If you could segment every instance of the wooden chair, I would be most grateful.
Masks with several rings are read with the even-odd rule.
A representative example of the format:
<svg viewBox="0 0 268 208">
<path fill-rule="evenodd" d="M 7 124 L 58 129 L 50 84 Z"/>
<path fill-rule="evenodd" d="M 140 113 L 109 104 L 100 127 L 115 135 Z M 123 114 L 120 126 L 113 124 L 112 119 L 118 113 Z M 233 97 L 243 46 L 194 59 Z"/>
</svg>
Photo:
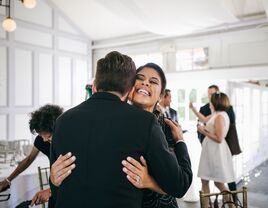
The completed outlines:
<svg viewBox="0 0 268 208">
<path fill-rule="evenodd" d="M 200 207 L 203 208 L 248 208 L 247 203 L 247 189 L 246 187 L 242 187 L 242 189 L 234 191 L 225 191 L 218 193 L 209 193 L 207 194 L 201 191 L 199 192 L 200 194 Z M 206 199 L 208 202 L 208 207 L 206 207 Z M 212 197 L 214 200 L 214 202 L 212 202 Z M 218 199 L 221 198 L 222 198 L 222 200 Z"/>
<path fill-rule="evenodd" d="M 9 200 L 11 194 L 0 194 L 0 202 Z"/>
<path fill-rule="evenodd" d="M 17 152 L 17 150 L 16 150 L 14 145 L 15 143 L 15 141 L 1 140 L 0 141 L 0 155 L 3 155 L 4 159 L 4 163 L 7 163 L 7 159 L 9 154 L 13 155 L 12 156 L 12 157 L 11 161 L 12 160 L 14 159 Z"/>
<path fill-rule="evenodd" d="M 45 168 L 38 167 L 38 171 L 40 186 L 40 190 L 44 190 L 44 189 L 49 187 L 49 181 L 50 171 L 50 167 L 43 167 Z M 42 204 L 42 208 L 45 208 L 46 207 L 45 204 L 46 203 Z"/>
</svg>

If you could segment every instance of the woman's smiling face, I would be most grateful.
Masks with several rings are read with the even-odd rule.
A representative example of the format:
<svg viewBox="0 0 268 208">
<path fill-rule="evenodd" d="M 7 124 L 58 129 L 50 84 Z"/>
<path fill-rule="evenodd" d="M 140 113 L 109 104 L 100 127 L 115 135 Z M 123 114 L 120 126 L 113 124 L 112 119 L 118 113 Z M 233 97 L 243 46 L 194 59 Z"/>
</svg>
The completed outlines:
<svg viewBox="0 0 268 208">
<path fill-rule="evenodd" d="M 130 94 L 129 99 L 134 105 L 139 107 L 150 112 L 153 112 L 155 105 L 158 101 L 160 97 L 161 91 L 161 85 L 162 87 L 161 79 L 157 71 L 152 68 L 148 67 L 146 67 L 142 69 L 142 70 L 138 72 L 136 76 L 136 80 L 133 93 Z"/>
</svg>

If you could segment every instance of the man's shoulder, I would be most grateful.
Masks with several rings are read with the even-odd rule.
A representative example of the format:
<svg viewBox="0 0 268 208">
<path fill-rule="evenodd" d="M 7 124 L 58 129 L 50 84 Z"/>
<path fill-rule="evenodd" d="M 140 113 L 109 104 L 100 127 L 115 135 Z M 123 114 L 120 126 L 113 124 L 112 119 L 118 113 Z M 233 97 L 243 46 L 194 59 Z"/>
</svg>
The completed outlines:
<svg viewBox="0 0 268 208">
<path fill-rule="evenodd" d="M 138 116 L 144 116 L 150 118 L 155 117 L 153 113 L 146 111 L 137 107 L 126 103 L 125 106 L 126 104 L 126 110 L 132 113 L 133 114 L 137 115 Z"/>
<path fill-rule="evenodd" d="M 41 136 L 37 135 L 34 141 L 34 146 L 36 147 L 42 143 L 44 143 L 44 142 Z"/>
<path fill-rule="evenodd" d="M 209 103 L 206 103 L 206 104 L 200 107 L 200 109 L 205 109 L 209 108 Z"/>
<path fill-rule="evenodd" d="M 205 104 L 204 106 L 200 107 L 200 108 L 199 112 L 206 116 L 210 115 L 211 113 L 210 106 L 209 108 L 209 103 Z"/>
<path fill-rule="evenodd" d="M 178 113 L 177 112 L 175 109 L 171 108 L 170 107 L 170 111 L 174 113 Z"/>
<path fill-rule="evenodd" d="M 210 110 L 209 103 L 206 104 L 200 107 L 200 111 L 205 111 Z"/>
<path fill-rule="evenodd" d="M 75 113 L 82 107 L 80 106 L 84 104 L 84 102 L 83 102 L 78 105 L 71 108 L 67 110 L 63 113 L 57 118 L 57 122 L 61 121 L 73 115 L 73 114 L 77 114 Z"/>
</svg>

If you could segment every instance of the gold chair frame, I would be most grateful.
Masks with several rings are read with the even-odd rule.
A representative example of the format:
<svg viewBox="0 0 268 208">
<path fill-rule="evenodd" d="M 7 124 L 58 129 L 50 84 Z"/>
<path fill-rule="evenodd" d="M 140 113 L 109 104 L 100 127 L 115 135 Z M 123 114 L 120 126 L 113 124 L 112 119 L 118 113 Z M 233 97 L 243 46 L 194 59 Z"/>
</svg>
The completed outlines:
<svg viewBox="0 0 268 208">
<path fill-rule="evenodd" d="M 50 171 L 50 167 L 46 167 L 42 168 L 38 166 L 39 184 L 40 182 L 40 190 L 44 190 L 45 187 L 49 187 L 49 179 Z M 45 208 L 45 204 L 46 203 L 42 204 L 42 208 Z"/>
<path fill-rule="evenodd" d="M 227 207 L 238 208 L 248 208 L 247 199 L 247 187 L 241 187 L 243 188 L 235 191 L 225 191 L 217 193 L 205 193 L 201 191 L 199 192 L 200 200 L 200 207 L 203 208 L 208 208 L 206 207 L 205 206 L 205 199 L 208 198 L 209 202 L 209 208 L 223 208 Z M 218 203 L 218 197 L 220 196 L 228 196 L 229 198 L 229 200 L 224 200 L 220 203 Z M 211 197 L 214 196 L 215 198 L 214 203 L 211 202 Z M 234 202 L 233 197 L 234 195 L 236 199 L 237 198 Z M 241 195 L 242 195 L 242 199 L 241 200 Z"/>
</svg>

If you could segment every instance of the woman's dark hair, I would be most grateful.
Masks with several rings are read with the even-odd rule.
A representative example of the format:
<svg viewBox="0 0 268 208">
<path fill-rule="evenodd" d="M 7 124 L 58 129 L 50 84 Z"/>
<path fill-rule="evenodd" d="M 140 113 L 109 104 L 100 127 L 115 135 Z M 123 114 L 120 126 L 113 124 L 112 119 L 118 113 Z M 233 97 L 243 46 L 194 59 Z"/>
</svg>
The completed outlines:
<svg viewBox="0 0 268 208">
<path fill-rule="evenodd" d="M 56 105 L 52 105 L 48 104 L 46 105 L 41 107 L 37 110 L 33 112 L 30 114 L 31 118 L 29 122 L 29 127 L 32 134 L 37 133 L 46 132 L 53 133 L 56 120 L 63 112 L 63 108 L 60 107 Z"/>
<path fill-rule="evenodd" d="M 213 93 L 211 97 L 211 102 L 216 112 L 217 111 L 226 111 L 230 106 L 230 102 L 228 97 L 225 93 L 219 92 L 215 92 L 217 93 Z"/>
<path fill-rule="evenodd" d="M 97 68 L 96 72 L 95 81 L 97 91 L 113 91 L 118 92 L 122 95 L 125 95 L 135 83 L 136 68 L 135 64 L 132 59 L 128 56 L 115 51 L 108 53 L 105 57 L 97 61 Z"/>
<path fill-rule="evenodd" d="M 136 72 L 136 74 L 140 72 L 143 69 L 147 67 L 147 68 L 151 68 L 155 70 L 159 75 L 161 80 L 161 94 L 163 94 L 166 87 L 166 78 L 164 73 L 161 67 L 154 63 L 148 63 L 144 65 L 139 67 Z"/>
</svg>

